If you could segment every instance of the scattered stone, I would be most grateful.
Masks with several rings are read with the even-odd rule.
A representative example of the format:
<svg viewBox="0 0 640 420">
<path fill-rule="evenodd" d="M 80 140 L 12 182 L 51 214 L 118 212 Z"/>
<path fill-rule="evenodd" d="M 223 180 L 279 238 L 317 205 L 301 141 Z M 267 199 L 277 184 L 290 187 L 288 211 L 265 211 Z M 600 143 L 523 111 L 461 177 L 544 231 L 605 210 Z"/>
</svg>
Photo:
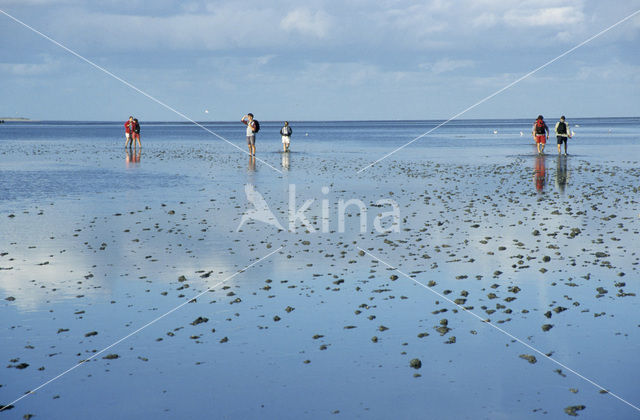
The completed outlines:
<svg viewBox="0 0 640 420">
<path fill-rule="evenodd" d="M 199 324 L 208 322 L 209 319 L 208 318 L 199 316 L 199 317 L 192 322 L 190 324 L 194 326 Z"/>
<path fill-rule="evenodd" d="M 522 354 L 518 356 L 519 357 L 528 361 L 529 363 L 534 364 L 538 361 L 537 360 L 536 357 L 532 355 Z"/>
<path fill-rule="evenodd" d="M 569 406 L 564 409 L 564 412 L 570 416 L 578 416 L 578 413 L 576 412 L 584 410 L 587 407 L 584 405 L 577 405 L 575 406 Z"/>
</svg>

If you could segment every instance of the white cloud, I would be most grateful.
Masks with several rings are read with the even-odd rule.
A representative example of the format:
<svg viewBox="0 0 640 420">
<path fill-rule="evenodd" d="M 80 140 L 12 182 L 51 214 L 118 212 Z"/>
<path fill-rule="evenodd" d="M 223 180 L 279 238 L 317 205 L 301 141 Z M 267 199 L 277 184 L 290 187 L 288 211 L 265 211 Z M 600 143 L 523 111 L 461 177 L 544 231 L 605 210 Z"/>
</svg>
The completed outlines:
<svg viewBox="0 0 640 420">
<path fill-rule="evenodd" d="M 504 22 L 509 25 L 517 27 L 529 27 L 552 26 L 562 28 L 568 25 L 578 25 L 584 22 L 585 17 L 583 13 L 578 7 L 566 6 L 564 7 L 557 7 L 522 10 L 508 10 L 504 15 Z"/>
<path fill-rule="evenodd" d="M 597 65 L 582 65 L 580 66 L 576 76 L 576 80 L 599 83 L 603 81 L 612 82 L 616 81 L 625 83 L 632 82 L 635 84 L 640 83 L 640 66 L 622 63 L 619 59 L 614 61 Z"/>
<path fill-rule="evenodd" d="M 255 60 L 257 64 L 261 65 L 265 65 L 269 63 L 275 58 L 278 57 L 274 54 L 269 54 L 267 55 L 261 56 L 256 58 Z"/>
<path fill-rule="evenodd" d="M 487 28 L 495 26 L 499 21 L 499 17 L 494 13 L 490 13 L 484 12 L 476 16 L 471 19 L 471 23 L 474 28 Z"/>
<path fill-rule="evenodd" d="M 297 9 L 288 13 L 280 22 L 280 27 L 286 31 L 296 31 L 303 35 L 316 37 L 317 38 L 325 38 L 328 34 L 331 28 L 331 17 L 323 11 L 311 11 L 307 9 Z"/>
<path fill-rule="evenodd" d="M 445 58 L 432 63 L 424 63 L 419 65 L 420 68 L 427 70 L 429 70 L 435 74 L 445 73 L 453 71 L 457 69 L 464 68 L 473 67 L 475 64 L 473 60 L 469 60 L 465 59 L 461 60 L 457 60 Z"/>
<path fill-rule="evenodd" d="M 18 63 L 14 62 L 4 63 L 0 63 L 0 74 L 4 73 L 5 74 L 19 76 L 34 76 L 47 74 L 57 70 L 60 66 L 59 61 L 52 60 L 48 56 L 44 58 L 44 62 L 38 63 Z"/>
</svg>

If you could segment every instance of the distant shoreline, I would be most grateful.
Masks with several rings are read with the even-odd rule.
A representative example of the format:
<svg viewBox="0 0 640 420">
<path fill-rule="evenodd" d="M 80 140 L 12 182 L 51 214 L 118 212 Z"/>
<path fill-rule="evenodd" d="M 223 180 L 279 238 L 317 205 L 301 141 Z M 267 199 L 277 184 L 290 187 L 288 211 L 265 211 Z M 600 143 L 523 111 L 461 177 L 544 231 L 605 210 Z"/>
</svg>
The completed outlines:
<svg viewBox="0 0 640 420">
<path fill-rule="evenodd" d="M 448 121 L 445 119 L 403 120 L 384 120 L 288 120 L 292 123 L 433 123 L 438 124 Z M 79 123 L 98 124 L 120 124 L 120 121 L 90 120 L 34 120 L 27 118 L 19 117 L 15 118 L 4 118 L 0 117 L 0 120 L 7 122 L 19 122 L 50 123 L 75 124 Z M 528 118 L 461 118 L 450 121 L 451 123 L 460 122 L 488 122 L 503 121 L 526 122 L 533 121 L 534 117 Z M 582 120 L 603 119 L 639 119 L 640 116 L 618 116 L 596 117 L 577 117 L 573 116 L 570 121 Z M 191 121 L 180 120 L 166 121 L 149 120 L 143 122 L 146 124 L 169 124 L 192 125 Z M 235 124 L 239 121 L 208 121 L 196 121 L 197 124 Z M 261 122 L 269 124 L 273 123 L 280 124 L 282 120 L 261 120 Z M 551 120 L 555 119 L 552 116 Z"/>
</svg>

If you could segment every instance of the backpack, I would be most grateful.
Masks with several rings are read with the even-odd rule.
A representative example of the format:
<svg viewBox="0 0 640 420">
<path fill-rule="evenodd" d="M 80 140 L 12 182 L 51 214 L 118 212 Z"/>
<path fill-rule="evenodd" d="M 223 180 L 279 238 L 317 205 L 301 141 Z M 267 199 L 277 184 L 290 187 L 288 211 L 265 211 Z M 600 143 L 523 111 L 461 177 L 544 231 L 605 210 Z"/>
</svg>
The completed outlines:
<svg viewBox="0 0 640 420">
<path fill-rule="evenodd" d="M 286 136 L 291 136 L 292 132 L 292 130 L 290 126 L 285 126 L 287 127 L 283 127 L 281 131 L 281 135 Z"/>
<path fill-rule="evenodd" d="M 536 135 L 545 135 L 545 129 L 546 125 L 544 121 L 545 120 L 537 120 L 536 123 L 535 131 Z"/>
<path fill-rule="evenodd" d="M 559 122 L 557 128 L 557 133 L 560 134 L 567 134 L 567 127 L 565 122 Z"/>
<path fill-rule="evenodd" d="M 253 121 L 254 125 L 253 130 L 252 128 L 253 133 L 258 133 L 260 129 L 260 124 L 257 119 L 256 121 L 255 118 Z"/>
</svg>

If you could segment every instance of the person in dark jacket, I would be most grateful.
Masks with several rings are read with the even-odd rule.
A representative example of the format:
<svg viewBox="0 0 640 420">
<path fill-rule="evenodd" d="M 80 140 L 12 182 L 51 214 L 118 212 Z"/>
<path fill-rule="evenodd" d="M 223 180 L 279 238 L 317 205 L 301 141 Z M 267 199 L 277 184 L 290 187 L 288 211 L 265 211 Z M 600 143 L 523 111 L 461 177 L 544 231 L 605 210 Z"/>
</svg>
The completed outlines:
<svg viewBox="0 0 640 420">
<path fill-rule="evenodd" d="M 136 141 L 138 146 L 141 148 L 140 131 L 140 126 L 139 122 L 137 118 L 134 118 L 133 123 L 133 127 L 132 142 L 135 148 L 136 146 Z"/>
<path fill-rule="evenodd" d="M 556 123 L 555 127 L 555 131 L 557 138 L 557 146 L 558 154 L 561 154 L 561 146 L 564 142 L 564 155 L 567 156 L 567 140 L 572 137 L 569 125 L 565 120 L 565 116 L 561 116 L 560 120 Z"/>
</svg>

